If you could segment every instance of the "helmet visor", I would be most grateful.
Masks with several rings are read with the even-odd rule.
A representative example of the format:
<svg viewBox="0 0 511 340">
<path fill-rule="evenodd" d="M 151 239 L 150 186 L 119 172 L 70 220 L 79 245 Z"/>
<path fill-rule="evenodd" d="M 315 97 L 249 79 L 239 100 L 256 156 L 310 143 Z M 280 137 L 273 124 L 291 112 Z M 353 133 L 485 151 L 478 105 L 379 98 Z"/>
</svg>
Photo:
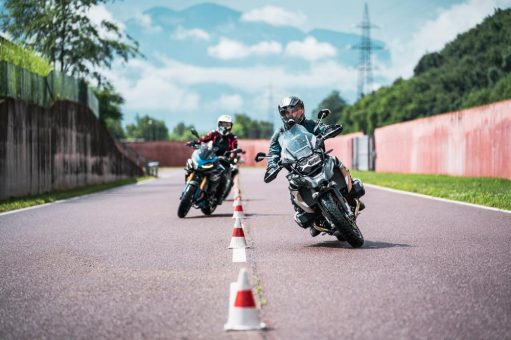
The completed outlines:
<svg viewBox="0 0 511 340">
<path fill-rule="evenodd" d="M 233 124 L 229 122 L 219 122 L 218 125 L 219 128 L 222 128 L 228 131 L 230 131 L 232 127 Z"/>
<path fill-rule="evenodd" d="M 303 111 L 300 110 L 303 108 L 296 106 L 289 106 L 281 108 L 279 112 L 282 118 L 284 118 L 288 120 L 290 119 L 294 119 L 296 121 L 300 120 L 300 119 L 303 115 Z"/>
</svg>

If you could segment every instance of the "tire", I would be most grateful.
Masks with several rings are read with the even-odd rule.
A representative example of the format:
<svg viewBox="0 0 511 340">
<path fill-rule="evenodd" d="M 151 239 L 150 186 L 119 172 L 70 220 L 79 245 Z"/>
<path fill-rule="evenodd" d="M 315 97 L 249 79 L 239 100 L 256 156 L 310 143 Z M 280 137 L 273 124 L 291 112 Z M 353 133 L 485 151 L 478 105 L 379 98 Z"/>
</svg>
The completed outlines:
<svg viewBox="0 0 511 340">
<path fill-rule="evenodd" d="M 181 218 L 187 217 L 186 216 L 190 209 L 192 205 L 193 195 L 195 192 L 196 187 L 193 185 L 189 185 L 185 190 L 185 191 L 182 196 L 180 202 L 178 209 L 178 217 Z"/>
<path fill-rule="evenodd" d="M 216 207 L 216 205 L 210 206 L 212 205 L 209 205 L 203 208 L 201 208 L 201 210 L 205 215 L 209 216 L 215 211 Z"/>
<path fill-rule="evenodd" d="M 340 234 L 341 238 L 337 237 L 339 241 L 343 239 L 349 243 L 352 247 L 356 248 L 360 247 L 364 244 L 364 240 L 363 236 L 355 222 L 350 220 L 345 214 L 343 209 L 338 206 L 336 197 L 332 193 L 328 193 L 320 197 L 319 201 L 323 209 L 322 210 L 326 218 L 334 224 Z"/>
</svg>

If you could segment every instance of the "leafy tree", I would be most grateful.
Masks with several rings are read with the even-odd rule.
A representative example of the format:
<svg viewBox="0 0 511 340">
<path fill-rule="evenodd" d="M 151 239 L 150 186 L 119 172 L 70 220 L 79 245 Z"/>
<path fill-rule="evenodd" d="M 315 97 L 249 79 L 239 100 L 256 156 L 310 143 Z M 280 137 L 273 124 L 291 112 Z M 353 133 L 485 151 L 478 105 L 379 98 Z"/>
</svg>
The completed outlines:
<svg viewBox="0 0 511 340">
<path fill-rule="evenodd" d="M 110 68 L 115 57 L 119 57 L 126 61 L 130 58 L 139 55 L 138 44 L 131 37 L 124 35 L 116 24 L 110 21 L 104 20 L 98 26 L 91 21 L 87 14 L 92 7 L 110 1 L 104 0 L 4 0 L 2 13 L 0 15 L 0 28 L 11 35 L 14 40 L 40 53 L 49 60 L 62 72 L 73 76 L 96 80 L 98 86 L 107 81 L 99 71 L 100 68 Z"/>
<path fill-rule="evenodd" d="M 105 126 L 111 135 L 117 139 L 122 139 L 126 137 L 126 135 L 124 129 L 122 128 L 121 121 L 116 119 L 106 118 L 104 121 Z"/>
<path fill-rule="evenodd" d="M 147 115 L 140 117 L 138 114 L 135 119 L 135 124 L 131 124 L 127 125 L 126 130 L 126 134 L 128 138 L 132 138 L 148 140 L 152 141 L 157 140 L 168 140 L 168 129 L 165 124 L 164 120 L 158 120 Z"/>
<path fill-rule="evenodd" d="M 317 118 L 316 114 L 322 109 L 331 109 L 331 114 L 322 121 L 327 124 L 332 124 L 340 122 L 344 124 L 348 123 L 347 121 L 347 117 L 343 115 L 344 110 L 348 105 L 346 101 L 341 97 L 339 91 L 333 90 L 326 98 L 322 100 L 318 106 L 315 111 L 312 112 L 312 118 L 315 119 Z"/>
<path fill-rule="evenodd" d="M 173 129 L 169 137 L 170 140 L 184 141 L 188 141 L 197 138 L 189 131 L 195 126 L 191 125 L 186 125 L 185 123 L 181 122 L 180 121 Z"/>
<path fill-rule="evenodd" d="M 463 108 L 480 105 L 511 98 L 511 27 L 511 9 L 506 10 L 496 10 L 494 14 L 472 29 L 460 35 L 453 41 L 449 43 L 440 51 L 424 55 L 415 68 L 413 77 L 406 80 L 398 79 L 391 86 L 383 87 L 359 100 L 351 106 L 344 108 L 340 119 L 347 132 L 361 130 L 370 134 L 378 127 L 399 122 L 457 110 Z"/>
<path fill-rule="evenodd" d="M 245 139 L 258 139 L 271 138 L 273 131 L 273 124 L 269 122 L 265 121 L 260 121 L 254 120 L 244 114 L 239 113 L 234 116 L 235 120 L 234 121 L 233 132 L 238 138 Z"/>
</svg>

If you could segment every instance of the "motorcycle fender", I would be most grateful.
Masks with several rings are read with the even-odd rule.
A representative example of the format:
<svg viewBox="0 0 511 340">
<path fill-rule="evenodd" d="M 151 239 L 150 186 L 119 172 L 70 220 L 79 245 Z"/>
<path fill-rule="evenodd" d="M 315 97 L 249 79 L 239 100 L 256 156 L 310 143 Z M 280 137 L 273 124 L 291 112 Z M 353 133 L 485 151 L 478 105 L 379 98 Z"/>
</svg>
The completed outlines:
<svg viewBox="0 0 511 340">
<path fill-rule="evenodd" d="M 307 203 L 303 198 L 299 191 L 291 191 L 291 193 L 293 197 L 293 201 L 301 208 L 306 212 L 309 213 L 313 213 L 315 212 Z"/>
</svg>

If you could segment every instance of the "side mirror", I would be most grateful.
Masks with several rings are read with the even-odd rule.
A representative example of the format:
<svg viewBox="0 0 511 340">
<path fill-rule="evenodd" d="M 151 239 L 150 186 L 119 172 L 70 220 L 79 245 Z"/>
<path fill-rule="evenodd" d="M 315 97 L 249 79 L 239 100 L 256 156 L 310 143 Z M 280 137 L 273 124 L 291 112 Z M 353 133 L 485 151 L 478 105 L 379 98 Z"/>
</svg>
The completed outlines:
<svg viewBox="0 0 511 340">
<path fill-rule="evenodd" d="M 317 115 L 318 119 L 321 120 L 325 118 L 329 115 L 330 115 L 331 111 L 332 110 L 327 109 L 323 109 L 319 111 Z"/>
<path fill-rule="evenodd" d="M 256 154 L 255 161 L 258 162 L 262 161 L 263 160 L 267 157 L 265 153 L 264 152 L 260 152 Z"/>
<path fill-rule="evenodd" d="M 196 129 L 194 128 L 193 128 L 190 130 L 192 134 L 198 138 L 200 138 L 200 137 Z"/>
</svg>

